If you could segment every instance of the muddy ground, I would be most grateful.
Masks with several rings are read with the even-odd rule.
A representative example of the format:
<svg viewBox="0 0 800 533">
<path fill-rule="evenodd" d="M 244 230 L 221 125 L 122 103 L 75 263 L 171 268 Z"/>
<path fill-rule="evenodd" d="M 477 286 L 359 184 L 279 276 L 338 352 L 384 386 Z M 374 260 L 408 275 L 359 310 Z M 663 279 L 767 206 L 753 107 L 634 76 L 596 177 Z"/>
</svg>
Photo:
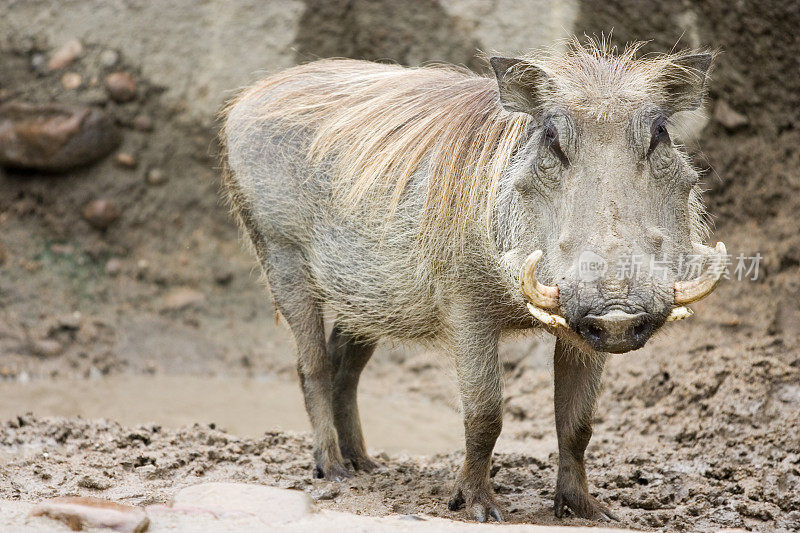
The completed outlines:
<svg viewBox="0 0 800 533">
<path fill-rule="evenodd" d="M 176 488 L 202 480 L 252 481 L 307 490 L 323 507 L 369 514 L 403 513 L 464 518 L 444 505 L 460 456 L 459 437 L 430 439 L 430 424 L 418 422 L 404 405 L 422 406 L 452 423 L 457 418 L 454 385 L 442 356 L 413 347 L 383 346 L 363 375 L 366 400 L 392 394 L 397 403 L 366 423 L 366 438 L 386 470 L 337 485 L 312 479 L 309 434 L 276 430 L 270 423 L 292 426 L 269 415 L 270 405 L 242 412 L 226 433 L 224 416 L 204 407 L 189 412 L 188 419 L 163 417 L 159 424 L 44 417 L 48 413 L 63 414 L 51 399 L 73 388 L 94 405 L 106 400 L 88 393 L 122 375 L 141 380 L 115 402 L 145 405 L 170 376 L 249 381 L 252 387 L 294 383 L 294 350 L 288 333 L 274 321 L 272 308 L 218 194 L 213 123 L 186 113 L 187 103 L 168 97 L 169 87 L 149 80 L 141 65 L 112 43 L 84 42 L 85 53 L 68 68 L 82 79 L 78 89 L 64 89 L 63 74 L 41 67 L 57 46 L 38 33 L 13 30 L 0 36 L 0 101 L 77 102 L 104 107 L 124 133 L 120 151 L 134 156 L 134 168 L 120 166 L 112 158 L 60 175 L 5 170 L 0 178 L 0 364 L 6 420 L 0 430 L 0 498 L 31 500 L 66 494 L 91 494 L 137 503 L 167 501 Z M 800 530 L 800 183 L 800 67 L 798 63 L 800 12 L 793 2 L 676 2 L 650 9 L 630 0 L 581 4 L 574 33 L 614 30 L 616 40 L 653 39 L 652 49 L 670 48 L 678 39 L 723 48 L 709 100 L 710 123 L 689 150 L 705 173 L 706 199 L 716 227 L 711 241 L 723 240 L 731 253 L 764 256 L 757 281 L 726 281 L 713 296 L 695 306 L 695 318 L 669 326 L 641 351 L 611 358 L 586 460 L 593 493 L 620 515 L 624 527 L 673 531 L 742 527 L 758 531 Z M 549 338 L 509 339 L 503 350 L 507 402 L 504 429 L 493 471 L 494 486 L 511 522 L 583 524 L 574 518 L 558 522 L 552 515 L 556 463 Z M 333 6 L 325 17 L 306 12 L 294 44 L 299 60 L 310 55 L 351 55 L 414 62 L 417 55 L 478 65 L 470 50 L 481 44 L 450 20 L 428 39 L 411 34 L 402 12 L 383 18 L 374 3 L 360 10 Z M 102 87 L 103 75 L 120 69 L 135 74 L 137 98 L 123 105 L 110 100 Z M 80 216 L 85 203 L 100 198 L 112 199 L 122 216 L 104 231 L 94 229 Z M 437 2 L 420 2 L 412 18 L 422 24 L 441 14 Z M 421 444 L 385 452 L 395 432 Z M 27 383 L 44 387 L 41 395 L 12 394 Z M 329 32 L 338 16 L 350 32 Z M 730 119 L 730 109 L 746 119 L 736 126 Z M 81 404 L 73 412 L 103 413 Z M 146 421 L 160 419 L 156 404 Z M 153 168 L 165 179 L 147 180 Z M 143 115 L 153 127 L 141 128 Z"/>
</svg>

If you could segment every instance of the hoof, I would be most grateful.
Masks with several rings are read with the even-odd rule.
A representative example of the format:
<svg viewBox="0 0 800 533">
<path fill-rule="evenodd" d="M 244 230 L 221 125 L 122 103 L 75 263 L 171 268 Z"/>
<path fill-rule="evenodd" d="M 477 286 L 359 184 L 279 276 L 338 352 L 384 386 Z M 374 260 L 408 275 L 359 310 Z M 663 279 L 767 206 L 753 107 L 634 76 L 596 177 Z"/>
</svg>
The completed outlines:
<svg viewBox="0 0 800 533">
<path fill-rule="evenodd" d="M 325 479 L 330 481 L 341 482 L 354 476 L 343 464 L 329 464 L 326 469 L 319 465 L 316 465 L 313 472 L 313 477 L 319 479 Z"/>
<path fill-rule="evenodd" d="M 486 522 L 491 519 L 497 522 L 503 522 L 502 514 L 500 507 L 495 500 L 490 488 L 486 488 L 475 490 L 464 487 L 457 486 L 452 495 L 448 503 L 448 509 L 455 511 L 466 506 L 470 518 L 479 522 Z"/>
<path fill-rule="evenodd" d="M 554 509 L 556 518 L 562 518 L 565 514 L 567 508 L 571 513 L 580 518 L 595 520 L 602 520 L 619 521 L 619 518 L 587 492 L 573 491 L 558 491 L 555 498 L 555 504 Z"/>
<path fill-rule="evenodd" d="M 376 471 L 385 470 L 385 467 L 365 454 L 360 456 L 350 456 L 352 457 L 345 456 L 345 462 L 349 462 L 354 471 L 367 473 L 371 473 Z"/>
</svg>

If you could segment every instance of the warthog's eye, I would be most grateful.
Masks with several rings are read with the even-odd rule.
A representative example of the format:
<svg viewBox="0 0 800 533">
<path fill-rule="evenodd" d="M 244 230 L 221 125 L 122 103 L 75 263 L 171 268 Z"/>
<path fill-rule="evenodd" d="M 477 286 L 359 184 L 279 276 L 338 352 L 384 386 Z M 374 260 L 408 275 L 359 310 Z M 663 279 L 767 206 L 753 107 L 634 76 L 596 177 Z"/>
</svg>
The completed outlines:
<svg viewBox="0 0 800 533">
<path fill-rule="evenodd" d="M 562 165 L 568 166 L 569 162 L 561 147 L 558 130 L 553 122 L 548 122 L 543 129 L 543 142 L 558 158 Z"/>
<path fill-rule="evenodd" d="M 670 143 L 671 141 L 666 126 L 666 117 L 659 117 L 651 124 L 651 138 L 648 150 L 648 155 L 652 153 L 659 144 L 664 143 Z"/>
</svg>

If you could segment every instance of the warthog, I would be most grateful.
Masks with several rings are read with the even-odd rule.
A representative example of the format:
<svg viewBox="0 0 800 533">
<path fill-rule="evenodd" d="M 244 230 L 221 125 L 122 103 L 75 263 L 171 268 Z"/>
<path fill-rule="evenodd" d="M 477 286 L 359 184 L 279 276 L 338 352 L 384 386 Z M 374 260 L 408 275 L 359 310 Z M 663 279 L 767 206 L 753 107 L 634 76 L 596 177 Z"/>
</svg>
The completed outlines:
<svg viewBox="0 0 800 533">
<path fill-rule="evenodd" d="M 685 305 L 710 293 L 717 284 L 724 245 L 715 250 L 700 244 L 706 233 L 697 173 L 667 132 L 679 113 L 701 106 L 712 56 L 706 53 L 683 53 L 637 58 L 635 45 L 618 54 L 601 43 L 573 43 L 564 51 L 516 59 L 492 57 L 492 79 L 452 67 L 411 68 L 351 60 L 324 60 L 292 68 L 266 78 L 241 93 L 224 111 L 223 144 L 224 186 L 241 225 L 250 237 L 277 308 L 293 333 L 299 354 L 298 370 L 313 431 L 315 476 L 338 480 L 379 466 L 366 453 L 355 396 L 360 375 L 380 338 L 420 341 L 445 348 L 454 358 L 464 418 L 466 453 L 448 506 L 453 510 L 465 505 L 476 520 L 502 519 L 489 479 L 492 450 L 502 427 L 503 395 L 497 340 L 507 330 L 544 329 L 557 336 L 554 358 L 555 408 L 559 455 L 555 512 L 560 518 L 566 509 L 583 518 L 614 517 L 588 490 L 583 459 L 607 353 L 638 349 L 667 321 L 690 315 Z M 618 267 L 631 257 L 658 258 L 640 262 L 636 275 L 623 275 Z M 702 254 L 700 272 L 684 273 L 679 267 L 690 254 Z M 336 318 L 326 345 L 323 307 Z M 587 256 L 601 267 L 585 275 L 581 260 Z"/>
</svg>

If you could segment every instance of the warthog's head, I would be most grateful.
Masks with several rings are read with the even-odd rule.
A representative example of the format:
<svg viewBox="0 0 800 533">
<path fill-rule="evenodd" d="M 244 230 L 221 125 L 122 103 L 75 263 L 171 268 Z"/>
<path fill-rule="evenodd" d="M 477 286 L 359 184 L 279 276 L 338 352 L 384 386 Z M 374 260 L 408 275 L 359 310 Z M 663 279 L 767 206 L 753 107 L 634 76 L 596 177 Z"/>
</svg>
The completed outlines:
<svg viewBox="0 0 800 533">
<path fill-rule="evenodd" d="M 512 223 L 515 243 L 528 256 L 519 276 L 532 313 L 555 332 L 594 350 L 621 353 L 640 348 L 665 322 L 690 315 L 684 305 L 710 294 L 719 279 L 724 248 L 721 242 L 715 250 L 700 244 L 705 231 L 696 172 L 669 134 L 676 113 L 700 108 L 712 59 L 711 54 L 679 54 L 634 60 L 632 50 L 620 56 L 595 48 L 575 47 L 563 57 L 541 61 L 495 57 L 490 60 L 498 80 L 502 105 L 508 110 L 532 115 L 530 135 L 512 163 L 511 176 L 514 182 Z"/>
</svg>

